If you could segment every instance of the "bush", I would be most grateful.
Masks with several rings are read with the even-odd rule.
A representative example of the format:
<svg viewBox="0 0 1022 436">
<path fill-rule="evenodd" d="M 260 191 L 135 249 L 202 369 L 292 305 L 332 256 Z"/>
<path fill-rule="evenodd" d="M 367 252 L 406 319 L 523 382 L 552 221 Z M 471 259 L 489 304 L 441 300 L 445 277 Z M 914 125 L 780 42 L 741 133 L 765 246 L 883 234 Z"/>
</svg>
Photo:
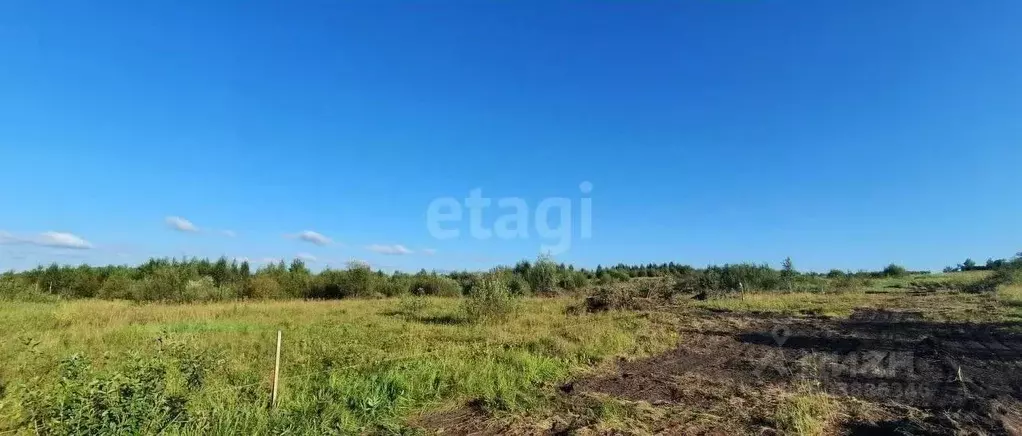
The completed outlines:
<svg viewBox="0 0 1022 436">
<path fill-rule="evenodd" d="M 428 307 L 428 302 L 425 297 L 412 295 L 407 295 L 402 297 L 398 306 L 397 312 L 407 317 L 418 317 L 424 309 Z"/>
<path fill-rule="evenodd" d="M 348 269 L 339 276 L 342 278 L 341 286 L 342 290 L 342 296 L 349 297 L 373 297 L 377 296 L 377 284 L 378 278 L 367 264 L 357 262 L 353 262 L 348 264 Z"/>
<path fill-rule="evenodd" d="M 202 302 L 219 301 L 223 301 L 238 298 L 239 294 L 233 285 L 225 284 L 217 286 L 212 277 L 206 276 L 201 278 L 190 280 L 185 284 L 185 288 L 179 300 L 190 302 L 198 301 Z"/>
<path fill-rule="evenodd" d="M 250 298 L 259 299 L 268 299 L 281 298 L 283 294 L 280 284 L 271 276 L 264 274 L 258 274 L 248 282 L 245 288 L 244 295 Z"/>
<path fill-rule="evenodd" d="M 745 263 L 741 264 L 727 264 L 723 266 L 709 266 L 699 278 L 699 290 L 710 291 L 763 291 L 780 289 L 782 282 L 781 273 L 764 264 L 760 265 Z"/>
<path fill-rule="evenodd" d="M 117 299 L 130 300 L 135 298 L 131 291 L 133 282 L 128 274 L 118 273 L 110 276 L 105 280 L 102 286 L 97 293 L 97 298 L 108 299 Z"/>
<path fill-rule="evenodd" d="M 502 321 L 515 315 L 518 309 L 518 296 L 512 293 L 506 278 L 496 274 L 487 274 L 478 278 L 470 289 L 463 306 L 467 319 L 472 322 L 495 321 Z"/>
<path fill-rule="evenodd" d="M 52 389 L 32 389 L 26 398 L 25 407 L 28 413 L 28 427 L 41 434 L 88 434 L 93 435 L 156 434 L 185 413 L 185 398 L 168 393 L 165 367 L 156 359 L 135 357 L 131 365 L 122 371 L 105 374 L 94 374 L 88 361 L 80 356 L 74 355 L 60 363 L 58 385 Z"/>
<path fill-rule="evenodd" d="M 907 269 L 901 266 L 892 263 L 883 269 L 880 274 L 885 277 L 903 277 L 908 275 Z"/>
<path fill-rule="evenodd" d="M 827 278 L 834 279 L 835 279 L 847 276 L 844 272 L 838 269 L 831 269 L 826 275 Z"/>
<path fill-rule="evenodd" d="M 141 280 L 133 282 L 129 290 L 132 299 L 142 301 L 183 301 L 183 294 L 185 289 L 186 283 L 176 270 L 169 267 L 162 267 L 155 270 L 151 275 L 146 277 Z"/>
<path fill-rule="evenodd" d="M 0 301 L 15 301 L 38 302 L 45 302 L 57 300 L 57 296 L 39 290 L 37 285 L 28 283 L 26 281 L 13 277 L 4 277 L 0 279 Z"/>
<path fill-rule="evenodd" d="M 558 268 L 550 256 L 540 255 L 532 266 L 528 270 L 526 278 L 533 292 L 540 294 L 547 294 L 556 292 L 558 280 Z"/>
<path fill-rule="evenodd" d="M 513 295 L 520 296 L 526 296 L 531 294 L 532 290 L 530 284 L 525 278 L 518 275 L 510 274 L 506 276 L 506 278 L 509 290 Z"/>
<path fill-rule="evenodd" d="M 559 285 L 562 288 L 569 291 L 573 291 L 583 289 L 587 283 L 587 278 L 584 273 L 577 271 L 567 271 L 561 276 Z"/>
<path fill-rule="evenodd" d="M 457 297 L 462 295 L 462 285 L 457 281 L 448 277 L 438 275 L 434 273 L 418 273 L 413 277 L 412 282 L 411 293 L 415 295 L 425 295 L 447 297 Z"/>
<path fill-rule="evenodd" d="M 395 297 L 408 295 L 410 293 L 412 282 L 411 278 L 406 275 L 396 275 L 389 278 L 389 279 L 383 277 L 377 287 L 379 293 L 387 297 Z"/>
</svg>

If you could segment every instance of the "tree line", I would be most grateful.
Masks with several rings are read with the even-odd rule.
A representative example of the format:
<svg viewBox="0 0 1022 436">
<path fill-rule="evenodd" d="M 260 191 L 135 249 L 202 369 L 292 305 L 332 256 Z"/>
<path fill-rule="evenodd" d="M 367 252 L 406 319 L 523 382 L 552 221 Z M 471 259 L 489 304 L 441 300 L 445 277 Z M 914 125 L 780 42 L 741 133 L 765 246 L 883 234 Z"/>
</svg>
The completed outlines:
<svg viewBox="0 0 1022 436">
<path fill-rule="evenodd" d="M 237 299 L 335 299 L 357 297 L 392 297 L 406 295 L 451 296 L 469 295 L 483 276 L 498 276 L 512 294 L 519 295 L 550 295 L 636 279 L 662 278 L 671 282 L 673 288 L 682 291 L 718 290 L 723 291 L 820 291 L 832 288 L 852 288 L 866 280 L 885 277 L 897 277 L 926 271 L 909 271 L 894 263 L 878 271 L 849 271 L 833 270 L 823 273 L 797 271 L 790 258 L 783 261 L 780 270 L 765 264 L 750 263 L 715 265 L 699 268 L 672 262 L 656 264 L 599 266 L 589 269 L 558 263 L 548 256 L 541 256 L 534 260 L 523 260 L 512 266 L 497 267 L 485 273 L 464 271 L 442 273 L 422 270 L 416 273 L 395 272 L 389 273 L 372 269 L 365 263 L 353 262 L 342 269 L 325 269 L 317 273 L 310 270 L 302 260 L 296 259 L 289 264 L 282 261 L 254 269 L 247 261 L 238 262 L 223 257 L 215 260 L 194 258 L 154 258 L 136 266 L 72 266 L 52 264 L 21 272 L 10 271 L 0 275 L 0 299 L 85 298 L 118 299 L 140 301 L 213 301 Z M 1012 259 L 987 263 L 993 269 L 1019 264 L 1022 256 Z M 975 268 L 969 266 L 958 270 L 967 271 Z"/>
</svg>

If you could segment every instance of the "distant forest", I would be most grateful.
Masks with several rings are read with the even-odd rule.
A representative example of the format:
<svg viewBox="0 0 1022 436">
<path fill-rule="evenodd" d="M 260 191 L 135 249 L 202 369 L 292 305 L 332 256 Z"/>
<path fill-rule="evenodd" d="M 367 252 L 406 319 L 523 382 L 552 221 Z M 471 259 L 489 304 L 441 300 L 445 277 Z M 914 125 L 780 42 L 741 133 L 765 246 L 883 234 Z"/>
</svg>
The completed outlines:
<svg viewBox="0 0 1022 436">
<path fill-rule="evenodd" d="M 679 292 L 714 291 L 821 291 L 851 289 L 869 280 L 930 273 L 926 271 L 909 271 L 894 263 L 878 271 L 842 271 L 837 269 L 824 273 L 798 271 L 790 258 L 783 261 L 779 270 L 764 264 L 741 263 L 699 268 L 672 262 L 659 264 L 598 266 L 594 269 L 580 268 L 555 262 L 551 257 L 541 256 L 532 261 L 524 260 L 513 266 L 498 267 L 486 272 L 431 272 L 423 270 L 413 274 L 401 272 L 385 273 L 355 261 L 343 269 L 326 269 L 317 273 L 311 271 L 303 261 L 296 259 L 289 264 L 282 261 L 255 269 L 248 263 L 229 260 L 155 258 L 137 266 L 64 266 L 54 264 L 20 272 L 9 271 L 0 275 L 0 300 L 29 300 L 93 298 L 144 301 L 211 301 L 241 299 L 322 299 L 392 297 L 405 295 L 460 296 L 470 294 L 481 276 L 497 276 L 516 295 L 546 295 L 574 292 L 590 287 L 610 285 L 635 279 L 658 278 L 669 283 L 671 289 Z M 969 259 L 954 267 L 944 268 L 945 272 L 1018 268 L 1022 263 L 1022 252 L 1011 259 L 990 259 L 982 266 Z"/>
</svg>

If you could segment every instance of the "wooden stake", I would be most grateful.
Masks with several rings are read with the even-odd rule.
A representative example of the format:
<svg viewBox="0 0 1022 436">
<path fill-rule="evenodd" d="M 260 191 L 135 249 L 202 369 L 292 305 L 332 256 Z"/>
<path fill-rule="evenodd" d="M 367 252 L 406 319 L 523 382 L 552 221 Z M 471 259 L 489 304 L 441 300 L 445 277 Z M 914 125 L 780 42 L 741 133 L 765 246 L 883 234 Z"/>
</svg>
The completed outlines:
<svg viewBox="0 0 1022 436">
<path fill-rule="evenodd" d="M 282 332 L 278 330 L 276 346 L 276 352 L 274 373 L 273 380 L 271 402 L 271 407 L 275 407 L 277 402 L 278 386 L 279 375 L 280 359 L 281 346 Z"/>
</svg>

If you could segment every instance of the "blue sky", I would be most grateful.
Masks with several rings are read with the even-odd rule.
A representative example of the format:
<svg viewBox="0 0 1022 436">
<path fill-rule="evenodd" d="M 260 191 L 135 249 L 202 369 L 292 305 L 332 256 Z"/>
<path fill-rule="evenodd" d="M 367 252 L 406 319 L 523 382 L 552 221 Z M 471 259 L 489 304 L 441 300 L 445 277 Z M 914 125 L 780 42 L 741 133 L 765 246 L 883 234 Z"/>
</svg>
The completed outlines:
<svg viewBox="0 0 1022 436">
<path fill-rule="evenodd" d="M 800 269 L 876 269 L 892 261 L 914 268 L 937 269 L 965 258 L 1006 257 L 1022 249 L 1018 172 L 1022 159 L 1022 3 L 1015 1 L 682 1 L 626 2 L 532 1 L 56 1 L 13 0 L 0 6 L 0 269 L 30 267 L 40 263 L 134 263 L 151 256 L 221 256 L 261 259 L 307 256 L 319 267 L 360 259 L 385 268 L 477 269 L 536 256 L 542 243 L 534 213 L 545 198 L 563 198 L 569 206 L 572 240 L 557 259 L 582 265 L 673 261 L 697 265 L 744 261 L 778 263 L 789 255 Z M 465 199 L 474 188 L 493 201 L 479 222 L 488 229 L 507 211 L 495 208 L 499 199 L 517 197 L 529 208 L 526 238 L 473 238 L 467 209 L 444 229 L 461 229 L 459 237 L 439 239 L 429 231 L 427 212 L 437 198 Z M 581 236 L 583 199 L 591 203 L 591 237 Z M 552 213 L 546 227 L 561 224 Z"/>
</svg>

